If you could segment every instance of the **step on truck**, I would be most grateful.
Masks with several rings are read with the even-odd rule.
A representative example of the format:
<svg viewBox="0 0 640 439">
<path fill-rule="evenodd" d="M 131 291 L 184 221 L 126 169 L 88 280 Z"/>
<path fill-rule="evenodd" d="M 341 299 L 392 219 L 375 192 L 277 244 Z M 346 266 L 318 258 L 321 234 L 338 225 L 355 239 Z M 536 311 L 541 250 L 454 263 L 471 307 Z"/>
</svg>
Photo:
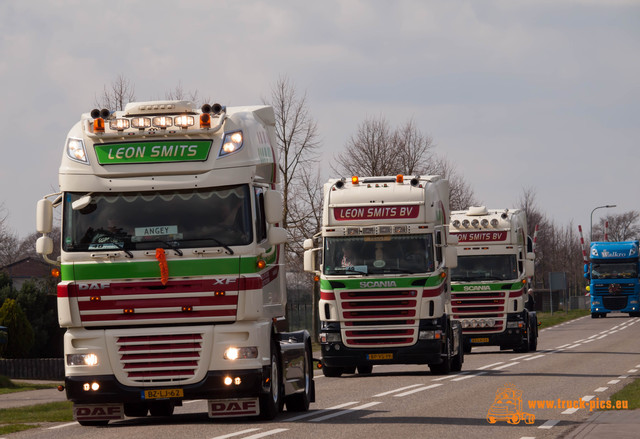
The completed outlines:
<svg viewBox="0 0 640 439">
<path fill-rule="evenodd" d="M 329 180 L 324 186 L 324 202 L 321 234 L 305 241 L 304 267 L 306 271 L 315 273 L 320 282 L 319 314 L 321 323 L 320 338 L 322 357 L 322 370 L 325 376 L 336 377 L 346 373 L 370 374 L 374 365 L 389 364 L 427 364 L 435 374 L 462 370 L 463 358 L 461 325 L 451 316 L 449 268 L 456 264 L 455 246 L 448 245 L 449 187 L 448 181 L 437 176 L 422 177 L 397 175 L 389 177 L 373 177 Z"/>
<path fill-rule="evenodd" d="M 590 247 L 590 261 L 585 266 L 585 276 L 589 281 L 588 289 L 591 301 L 591 318 L 605 317 L 609 313 L 627 313 L 632 317 L 640 317 L 639 240 L 611 242 L 591 242 Z"/>
<path fill-rule="evenodd" d="M 59 193 L 47 195 L 37 203 L 37 250 L 47 261 L 60 266 L 61 278 L 57 288 L 58 323 L 65 329 L 64 342 L 66 395 L 73 403 L 74 418 L 84 425 L 103 425 L 126 416 L 168 416 L 186 400 L 206 399 L 210 418 L 245 416 L 275 417 L 285 403 L 288 410 L 305 411 L 314 399 L 311 342 L 308 331 L 282 332 L 286 301 L 283 247 L 287 234 L 281 226 L 283 203 L 278 184 L 274 111 L 268 106 L 226 108 L 218 104 L 199 107 L 188 101 L 130 102 L 123 111 L 92 110 L 71 128 L 65 142 L 59 173 Z M 54 208 L 60 207 L 61 243 L 54 243 L 50 236 Z M 61 255 L 56 261 L 49 258 L 55 245 L 61 245 Z"/>
<path fill-rule="evenodd" d="M 513 349 L 518 352 L 536 351 L 537 347 L 538 328 L 537 317 L 533 304 L 533 297 L 528 294 L 528 280 L 534 273 L 533 241 L 528 237 L 525 211 L 514 209 L 487 209 L 484 205 L 461 211 L 453 211 L 451 217 L 451 234 L 457 237 L 458 255 L 458 265 L 451 271 L 453 316 L 462 323 L 465 352 L 470 352 L 473 346 L 498 346 L 502 349 Z"/>
</svg>

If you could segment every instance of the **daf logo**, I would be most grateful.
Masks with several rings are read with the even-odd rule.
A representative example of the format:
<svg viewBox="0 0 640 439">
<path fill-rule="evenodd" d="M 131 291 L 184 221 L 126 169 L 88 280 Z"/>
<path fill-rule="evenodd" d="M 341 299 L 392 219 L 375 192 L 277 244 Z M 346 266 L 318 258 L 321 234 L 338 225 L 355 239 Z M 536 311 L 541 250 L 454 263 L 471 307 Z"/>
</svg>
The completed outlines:
<svg viewBox="0 0 640 439">
<path fill-rule="evenodd" d="M 78 283 L 78 289 L 81 290 L 99 290 L 106 289 L 110 288 L 110 283 L 108 282 L 94 282 L 92 283 Z"/>
</svg>

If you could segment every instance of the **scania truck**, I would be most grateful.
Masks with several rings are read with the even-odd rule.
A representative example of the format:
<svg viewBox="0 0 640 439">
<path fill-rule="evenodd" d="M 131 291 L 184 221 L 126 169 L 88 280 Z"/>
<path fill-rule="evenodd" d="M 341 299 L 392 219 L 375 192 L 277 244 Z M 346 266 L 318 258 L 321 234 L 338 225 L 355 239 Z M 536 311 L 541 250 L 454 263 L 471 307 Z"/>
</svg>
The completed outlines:
<svg viewBox="0 0 640 439">
<path fill-rule="evenodd" d="M 331 179 L 324 186 L 324 199 L 321 234 L 305 241 L 304 267 L 306 271 L 315 273 L 320 282 L 319 314 L 321 323 L 320 338 L 322 357 L 322 370 L 325 376 L 338 377 L 345 373 L 371 373 L 374 365 L 391 364 L 427 364 L 433 373 L 445 373 L 462 370 L 463 358 L 461 325 L 451 316 L 449 269 L 456 264 L 455 246 L 448 245 L 449 187 L 448 181 L 437 176 L 391 176 L 342 179 Z"/>
<path fill-rule="evenodd" d="M 628 313 L 632 317 L 640 317 L 639 248 L 639 240 L 632 241 L 610 242 L 592 242 L 590 246 L 590 262 L 585 265 L 585 277 L 591 281 L 588 287 L 591 300 L 591 318 L 605 317 L 610 312 Z"/>
<path fill-rule="evenodd" d="M 451 217 L 451 233 L 458 238 L 458 266 L 451 271 L 453 317 L 459 319 L 463 328 L 465 352 L 470 352 L 473 346 L 498 346 L 502 349 L 513 349 L 518 352 L 536 351 L 537 347 L 538 327 L 536 313 L 533 306 L 533 298 L 528 293 L 528 280 L 534 273 L 533 241 L 527 236 L 527 219 L 524 211 L 516 209 L 488 209 L 484 206 L 473 206 L 463 211 L 453 211 Z"/>
<path fill-rule="evenodd" d="M 81 116 L 66 137 L 59 173 L 59 192 L 44 197 L 37 203 L 37 250 L 48 262 L 59 265 L 61 276 L 57 289 L 58 323 L 65 329 L 64 342 L 66 395 L 73 403 L 74 418 L 84 425 L 103 425 L 126 416 L 168 416 L 186 400 L 206 399 L 210 418 L 245 416 L 275 417 L 286 402 L 287 410 L 304 411 L 315 398 L 310 337 L 307 331 L 282 332 L 286 301 L 283 247 L 287 232 L 279 226 L 284 206 L 278 184 L 274 112 L 270 106 L 225 107 L 219 104 L 198 106 L 189 101 L 130 102 L 122 111 L 94 110 Z M 50 236 L 55 208 L 60 206 L 61 242 L 55 244 Z M 56 261 L 49 258 L 55 245 L 61 245 L 61 255 Z"/>
</svg>

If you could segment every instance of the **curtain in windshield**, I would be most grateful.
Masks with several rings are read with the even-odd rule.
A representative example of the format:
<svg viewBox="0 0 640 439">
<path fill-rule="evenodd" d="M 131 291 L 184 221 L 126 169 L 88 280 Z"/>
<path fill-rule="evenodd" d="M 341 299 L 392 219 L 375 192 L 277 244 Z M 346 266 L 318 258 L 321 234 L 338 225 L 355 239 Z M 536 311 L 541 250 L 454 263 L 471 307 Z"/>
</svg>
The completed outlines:
<svg viewBox="0 0 640 439">
<path fill-rule="evenodd" d="M 518 272 L 516 255 L 512 254 L 507 254 L 503 255 L 458 256 L 458 267 L 451 269 L 451 281 L 479 281 L 502 280 L 517 280 L 519 275 Z"/>
<path fill-rule="evenodd" d="M 135 250 L 149 249 L 164 246 L 185 248 L 246 245 L 252 242 L 252 220 L 249 189 L 247 185 L 231 187 L 169 191 L 106 193 L 91 193 L 91 203 L 80 210 L 73 210 L 72 204 L 86 193 L 64 193 L 63 247 L 65 251 L 78 251 L 120 249 Z"/>
</svg>

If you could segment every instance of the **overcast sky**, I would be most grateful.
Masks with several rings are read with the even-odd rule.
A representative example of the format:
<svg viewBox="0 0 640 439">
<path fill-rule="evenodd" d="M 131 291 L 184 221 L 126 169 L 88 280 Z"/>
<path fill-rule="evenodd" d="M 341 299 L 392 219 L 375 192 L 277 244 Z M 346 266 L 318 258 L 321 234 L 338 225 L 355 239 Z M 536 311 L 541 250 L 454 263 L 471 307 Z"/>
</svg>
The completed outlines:
<svg viewBox="0 0 640 439">
<path fill-rule="evenodd" d="M 306 91 L 310 113 L 318 123 L 325 163 L 333 159 L 364 118 L 383 115 L 394 127 L 412 118 L 420 130 L 433 138 L 437 153 L 446 157 L 473 188 L 477 198 L 490 208 L 515 207 L 526 188 L 535 191 L 537 207 L 559 226 L 582 224 L 587 234 L 592 208 L 615 203 L 618 208 L 595 211 L 594 222 L 602 215 L 640 209 L 640 1 L 620 0 L 333 1 L 267 0 L 241 1 L 98 1 L 82 0 L 31 1 L 6 0 L 0 2 L 0 131 L 4 137 L 0 162 L 0 197 L 8 229 L 22 238 L 35 231 L 35 204 L 41 196 L 58 191 L 57 172 L 65 136 L 82 113 L 90 111 L 104 89 L 121 75 L 132 82 L 137 100 L 161 99 L 178 85 L 224 106 L 261 104 L 279 77 L 287 76 L 301 93 Z M 334 177 L 325 165 L 324 177 Z"/>
</svg>

